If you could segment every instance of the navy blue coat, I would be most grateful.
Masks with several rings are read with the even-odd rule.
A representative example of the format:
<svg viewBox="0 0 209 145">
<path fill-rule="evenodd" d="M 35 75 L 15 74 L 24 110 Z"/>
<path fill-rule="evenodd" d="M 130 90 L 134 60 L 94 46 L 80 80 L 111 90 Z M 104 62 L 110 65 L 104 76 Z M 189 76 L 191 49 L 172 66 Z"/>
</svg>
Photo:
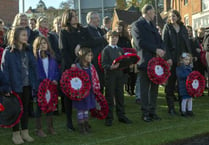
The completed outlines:
<svg viewBox="0 0 209 145">
<path fill-rule="evenodd" d="M 131 31 L 134 42 L 134 46 L 135 45 L 138 52 L 142 53 L 141 64 L 139 64 L 138 68 L 146 71 L 148 62 L 150 59 L 156 56 L 156 49 L 159 48 L 164 49 L 163 46 L 162 40 L 160 34 L 159 34 L 157 29 L 152 23 L 150 24 L 142 17 L 140 17 L 137 21 L 133 22 Z"/>
<path fill-rule="evenodd" d="M 0 94 L 8 93 L 9 91 L 9 84 L 8 79 L 7 81 L 2 71 L 0 69 Z"/>
<path fill-rule="evenodd" d="M 185 98 L 190 97 L 187 92 L 186 86 L 186 82 L 187 76 L 192 72 L 192 68 L 193 67 L 189 66 L 182 65 L 176 68 L 176 73 L 178 81 L 179 92 L 181 97 Z"/>
<path fill-rule="evenodd" d="M 11 47 L 7 47 L 4 51 L 3 53 L 2 60 L 2 66 L 1 64 L 2 70 L 6 78 L 9 82 L 9 86 L 10 86 L 9 90 L 12 91 L 14 91 L 18 93 L 22 93 L 23 91 L 22 72 L 21 55 L 19 50 L 15 49 L 11 52 Z M 26 55 L 28 56 L 29 60 L 29 83 L 33 90 L 37 90 L 37 78 L 36 67 L 36 63 L 35 58 L 30 48 L 28 47 L 23 51 L 26 51 Z"/>
</svg>

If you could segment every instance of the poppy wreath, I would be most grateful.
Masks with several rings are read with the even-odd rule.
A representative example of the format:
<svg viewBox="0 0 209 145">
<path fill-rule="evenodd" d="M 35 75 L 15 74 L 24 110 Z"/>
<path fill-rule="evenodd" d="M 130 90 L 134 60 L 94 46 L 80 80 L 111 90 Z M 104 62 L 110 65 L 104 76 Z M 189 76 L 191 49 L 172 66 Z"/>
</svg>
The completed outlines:
<svg viewBox="0 0 209 145">
<path fill-rule="evenodd" d="M 12 128 L 13 127 L 20 122 L 20 120 L 23 114 L 23 106 L 22 101 L 18 94 L 13 91 L 12 91 L 11 95 L 15 96 L 17 99 L 20 105 L 20 109 L 19 107 L 20 111 L 20 112 L 15 122 L 10 125 L 0 125 L 0 127 L 5 128 Z"/>
<path fill-rule="evenodd" d="M 203 93 L 205 88 L 206 83 L 205 82 L 205 77 L 202 75 L 197 71 L 192 71 L 187 77 L 186 84 L 186 88 L 189 95 L 193 97 L 197 97 L 202 96 Z"/>
<path fill-rule="evenodd" d="M 4 106 L 0 103 L 0 112 L 3 112 L 5 110 Z"/>
<path fill-rule="evenodd" d="M 98 56 L 98 65 L 101 71 L 104 72 L 104 68 L 102 66 L 102 59 L 101 52 Z"/>
<path fill-rule="evenodd" d="M 119 69 L 123 70 L 122 69 L 128 68 L 131 64 L 136 64 L 140 59 L 140 57 L 136 54 L 132 53 L 128 53 L 124 55 L 122 55 L 120 56 L 113 61 L 113 64 L 120 63 L 119 68 Z"/>
<path fill-rule="evenodd" d="M 90 110 L 91 112 L 91 116 L 95 117 L 101 120 L 106 118 L 108 114 L 109 109 L 108 104 L 105 97 L 104 97 L 102 93 L 98 92 L 100 93 L 95 94 L 96 104 L 96 108 Z"/>
<path fill-rule="evenodd" d="M 132 53 L 137 54 L 137 51 L 133 48 L 123 48 L 123 50 L 125 54 L 128 53 Z"/>
<path fill-rule="evenodd" d="M 4 49 L 0 47 L 0 65 L 1 63 L 2 57 Z"/>
<path fill-rule="evenodd" d="M 149 78 L 153 83 L 157 84 L 161 84 L 165 83 L 171 74 L 170 71 L 170 65 L 162 58 L 158 57 L 154 57 L 150 60 L 149 60 L 147 68 L 147 73 Z M 161 71 L 158 71 L 159 70 Z"/>
<path fill-rule="evenodd" d="M 60 82 L 61 89 L 66 96 L 70 98 L 70 99 L 75 101 L 79 101 L 87 97 L 89 94 L 91 86 L 90 80 L 88 74 L 83 70 L 76 67 L 73 67 L 63 72 Z M 75 86 L 73 84 L 73 82 L 81 82 L 77 85 L 76 89 Z"/>
<path fill-rule="evenodd" d="M 58 94 L 57 85 L 55 85 L 52 81 L 48 79 L 44 79 L 40 84 L 39 86 L 38 93 L 38 104 L 41 110 L 45 113 L 52 112 L 56 110 L 56 108 L 58 101 Z M 50 94 L 50 97 L 48 101 L 47 100 L 46 96 L 49 90 Z"/>
</svg>

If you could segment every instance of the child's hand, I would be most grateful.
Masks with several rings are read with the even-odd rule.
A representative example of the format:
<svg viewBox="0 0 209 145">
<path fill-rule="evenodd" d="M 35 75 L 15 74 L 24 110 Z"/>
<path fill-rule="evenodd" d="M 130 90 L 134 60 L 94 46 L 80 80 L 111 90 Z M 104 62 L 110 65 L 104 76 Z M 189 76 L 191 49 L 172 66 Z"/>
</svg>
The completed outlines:
<svg viewBox="0 0 209 145">
<path fill-rule="evenodd" d="M 117 64 L 112 64 L 110 68 L 112 70 L 117 69 L 119 67 L 120 63 L 115 63 Z"/>
<path fill-rule="evenodd" d="M 54 83 L 52 84 L 58 85 L 57 81 L 55 80 L 51 81 Z"/>
<path fill-rule="evenodd" d="M 10 93 L 6 93 L 5 96 L 9 97 L 10 95 Z"/>
<path fill-rule="evenodd" d="M 169 63 L 171 67 L 173 63 L 172 59 L 168 59 L 167 61 L 168 65 Z"/>
</svg>

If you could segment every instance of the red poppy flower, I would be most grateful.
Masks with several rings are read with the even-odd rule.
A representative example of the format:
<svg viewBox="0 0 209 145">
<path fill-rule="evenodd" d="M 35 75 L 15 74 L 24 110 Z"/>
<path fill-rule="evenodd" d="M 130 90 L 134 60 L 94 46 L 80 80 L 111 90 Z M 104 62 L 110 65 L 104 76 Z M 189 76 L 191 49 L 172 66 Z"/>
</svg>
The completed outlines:
<svg viewBox="0 0 209 145">
<path fill-rule="evenodd" d="M 101 71 L 104 72 L 104 68 L 102 66 L 102 60 L 101 56 L 102 58 L 101 54 L 101 52 L 98 56 L 98 64 Z"/>
<path fill-rule="evenodd" d="M 194 71 L 190 73 L 187 78 L 186 83 L 186 88 L 189 95 L 193 97 L 197 97 L 202 96 L 203 93 L 205 88 L 205 77 L 202 75 L 197 71 Z"/>
<path fill-rule="evenodd" d="M 3 112 L 5 110 L 4 106 L 0 103 L 0 112 Z"/>
<path fill-rule="evenodd" d="M 60 85 L 62 90 L 64 94 L 72 100 L 79 101 L 87 97 L 89 94 L 91 86 L 91 83 L 88 74 L 83 70 L 76 67 L 74 67 L 69 69 L 64 72 L 63 73 L 60 81 Z"/>
<path fill-rule="evenodd" d="M 158 84 L 162 84 L 166 82 L 169 77 L 171 73 L 170 72 L 170 67 L 168 63 L 163 58 L 157 57 L 153 57 L 148 63 L 147 69 L 147 73 L 149 78 L 153 83 Z"/>
<path fill-rule="evenodd" d="M 57 85 L 56 85 L 51 81 L 49 79 L 45 79 L 40 83 L 38 91 L 38 104 L 41 109 L 44 113 L 52 112 L 56 110 L 56 108 L 58 101 L 58 94 Z"/>
</svg>

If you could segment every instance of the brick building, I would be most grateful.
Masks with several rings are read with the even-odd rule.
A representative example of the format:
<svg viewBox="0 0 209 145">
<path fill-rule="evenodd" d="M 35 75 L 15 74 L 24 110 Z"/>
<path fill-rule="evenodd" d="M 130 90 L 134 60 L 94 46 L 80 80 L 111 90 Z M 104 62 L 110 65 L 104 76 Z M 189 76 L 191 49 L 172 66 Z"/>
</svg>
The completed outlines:
<svg viewBox="0 0 209 145">
<path fill-rule="evenodd" d="M 182 19 L 182 20 L 185 24 L 186 25 L 191 25 L 193 28 L 195 30 L 200 27 L 209 27 L 209 0 L 164 0 L 164 10 L 161 15 L 164 17 L 166 17 L 168 13 L 171 9 L 175 9 L 179 11 L 181 15 Z"/>
<path fill-rule="evenodd" d="M 19 0 L 0 0 L 0 18 L 4 20 L 5 24 L 6 25 L 10 26 L 12 23 L 16 14 L 19 12 Z"/>
</svg>

